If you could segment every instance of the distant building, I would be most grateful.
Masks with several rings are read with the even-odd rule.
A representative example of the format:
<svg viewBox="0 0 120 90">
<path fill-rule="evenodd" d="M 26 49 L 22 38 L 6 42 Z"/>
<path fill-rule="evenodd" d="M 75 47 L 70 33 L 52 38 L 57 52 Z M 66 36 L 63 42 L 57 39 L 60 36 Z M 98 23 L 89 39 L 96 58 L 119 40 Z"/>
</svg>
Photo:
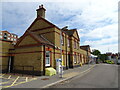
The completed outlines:
<svg viewBox="0 0 120 90">
<path fill-rule="evenodd" d="M 106 54 L 108 58 L 108 60 L 111 60 L 112 52 L 106 52 Z"/>
<path fill-rule="evenodd" d="M 106 55 L 108 56 L 108 60 L 113 60 L 116 64 L 118 57 L 118 53 L 114 54 L 111 52 L 107 52 Z"/>
<path fill-rule="evenodd" d="M 79 47 L 81 48 L 79 49 L 82 49 L 86 51 L 87 59 L 87 64 L 90 59 L 91 53 L 90 46 L 88 45 L 84 45 Z"/>
<path fill-rule="evenodd" d="M 0 40 L 9 41 L 13 41 L 11 42 L 16 43 L 18 38 L 18 35 L 11 33 L 7 31 L 0 31 Z"/>
</svg>

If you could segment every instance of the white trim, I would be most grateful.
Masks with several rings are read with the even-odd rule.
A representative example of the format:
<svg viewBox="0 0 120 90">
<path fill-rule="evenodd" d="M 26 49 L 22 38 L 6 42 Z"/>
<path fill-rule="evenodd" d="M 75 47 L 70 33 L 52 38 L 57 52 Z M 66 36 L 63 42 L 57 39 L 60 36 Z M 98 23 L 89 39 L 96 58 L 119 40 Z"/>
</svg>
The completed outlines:
<svg viewBox="0 0 120 90">
<path fill-rule="evenodd" d="M 46 51 L 46 53 L 49 53 L 49 57 L 46 57 L 45 55 L 45 66 L 50 66 L 50 51 Z M 46 61 L 47 59 L 49 64 L 46 64 Z"/>
</svg>

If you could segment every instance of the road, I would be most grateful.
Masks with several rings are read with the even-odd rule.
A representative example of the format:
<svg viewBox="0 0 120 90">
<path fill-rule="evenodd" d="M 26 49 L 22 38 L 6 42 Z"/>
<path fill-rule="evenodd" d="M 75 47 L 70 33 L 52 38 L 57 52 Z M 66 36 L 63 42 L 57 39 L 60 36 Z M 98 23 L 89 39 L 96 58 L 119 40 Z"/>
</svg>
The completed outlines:
<svg viewBox="0 0 120 90">
<path fill-rule="evenodd" d="M 81 76 L 81 75 L 75 77 L 67 81 L 65 81 L 50 87 L 48 88 L 118 88 L 118 66 L 113 64 L 114 65 L 110 64 L 98 64 L 100 65 L 96 65 L 95 68 L 94 68 L 89 72 L 84 75 Z"/>
</svg>

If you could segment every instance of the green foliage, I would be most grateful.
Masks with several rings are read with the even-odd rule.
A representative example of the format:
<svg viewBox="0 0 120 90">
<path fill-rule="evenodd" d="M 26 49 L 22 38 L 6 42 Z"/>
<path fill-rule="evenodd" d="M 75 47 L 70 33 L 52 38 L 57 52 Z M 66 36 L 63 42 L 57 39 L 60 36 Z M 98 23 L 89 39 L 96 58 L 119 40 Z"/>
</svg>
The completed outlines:
<svg viewBox="0 0 120 90">
<path fill-rule="evenodd" d="M 93 50 L 92 54 L 98 56 L 98 60 L 104 62 L 105 62 L 106 58 L 107 60 L 107 55 L 105 54 L 100 54 L 102 53 L 98 50 Z"/>
<path fill-rule="evenodd" d="M 98 50 L 95 50 L 91 53 L 94 55 L 98 56 L 102 53 Z"/>
<path fill-rule="evenodd" d="M 107 60 L 107 55 L 105 54 L 100 54 L 99 57 L 102 62 L 105 62 L 106 58 Z"/>
</svg>

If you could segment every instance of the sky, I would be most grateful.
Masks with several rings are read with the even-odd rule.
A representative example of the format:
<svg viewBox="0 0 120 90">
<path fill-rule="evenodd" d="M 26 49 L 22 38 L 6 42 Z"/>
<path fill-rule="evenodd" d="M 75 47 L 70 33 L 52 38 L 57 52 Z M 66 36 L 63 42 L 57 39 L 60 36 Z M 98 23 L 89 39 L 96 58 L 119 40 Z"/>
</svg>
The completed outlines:
<svg viewBox="0 0 120 90">
<path fill-rule="evenodd" d="M 0 27 L 1 30 L 6 30 L 12 33 L 14 33 L 18 35 L 20 37 L 24 33 L 34 20 L 36 17 L 36 9 L 37 9 L 39 5 L 43 4 L 46 9 L 46 19 L 48 20 L 60 28 L 65 27 L 63 26 L 68 26 L 68 29 L 72 29 L 76 28 L 78 31 L 78 32 L 80 39 L 80 45 L 90 45 L 91 49 L 97 49 L 102 53 L 110 52 L 117 53 L 118 51 L 118 4 L 119 0 L 43 0 L 18 0 L 5 0 L 1 3 L 2 5 L 2 9 L 0 13 L 1 15 L 2 13 L 2 18 L 0 18 L 0 21 L 2 21 L 2 27 Z"/>
</svg>

